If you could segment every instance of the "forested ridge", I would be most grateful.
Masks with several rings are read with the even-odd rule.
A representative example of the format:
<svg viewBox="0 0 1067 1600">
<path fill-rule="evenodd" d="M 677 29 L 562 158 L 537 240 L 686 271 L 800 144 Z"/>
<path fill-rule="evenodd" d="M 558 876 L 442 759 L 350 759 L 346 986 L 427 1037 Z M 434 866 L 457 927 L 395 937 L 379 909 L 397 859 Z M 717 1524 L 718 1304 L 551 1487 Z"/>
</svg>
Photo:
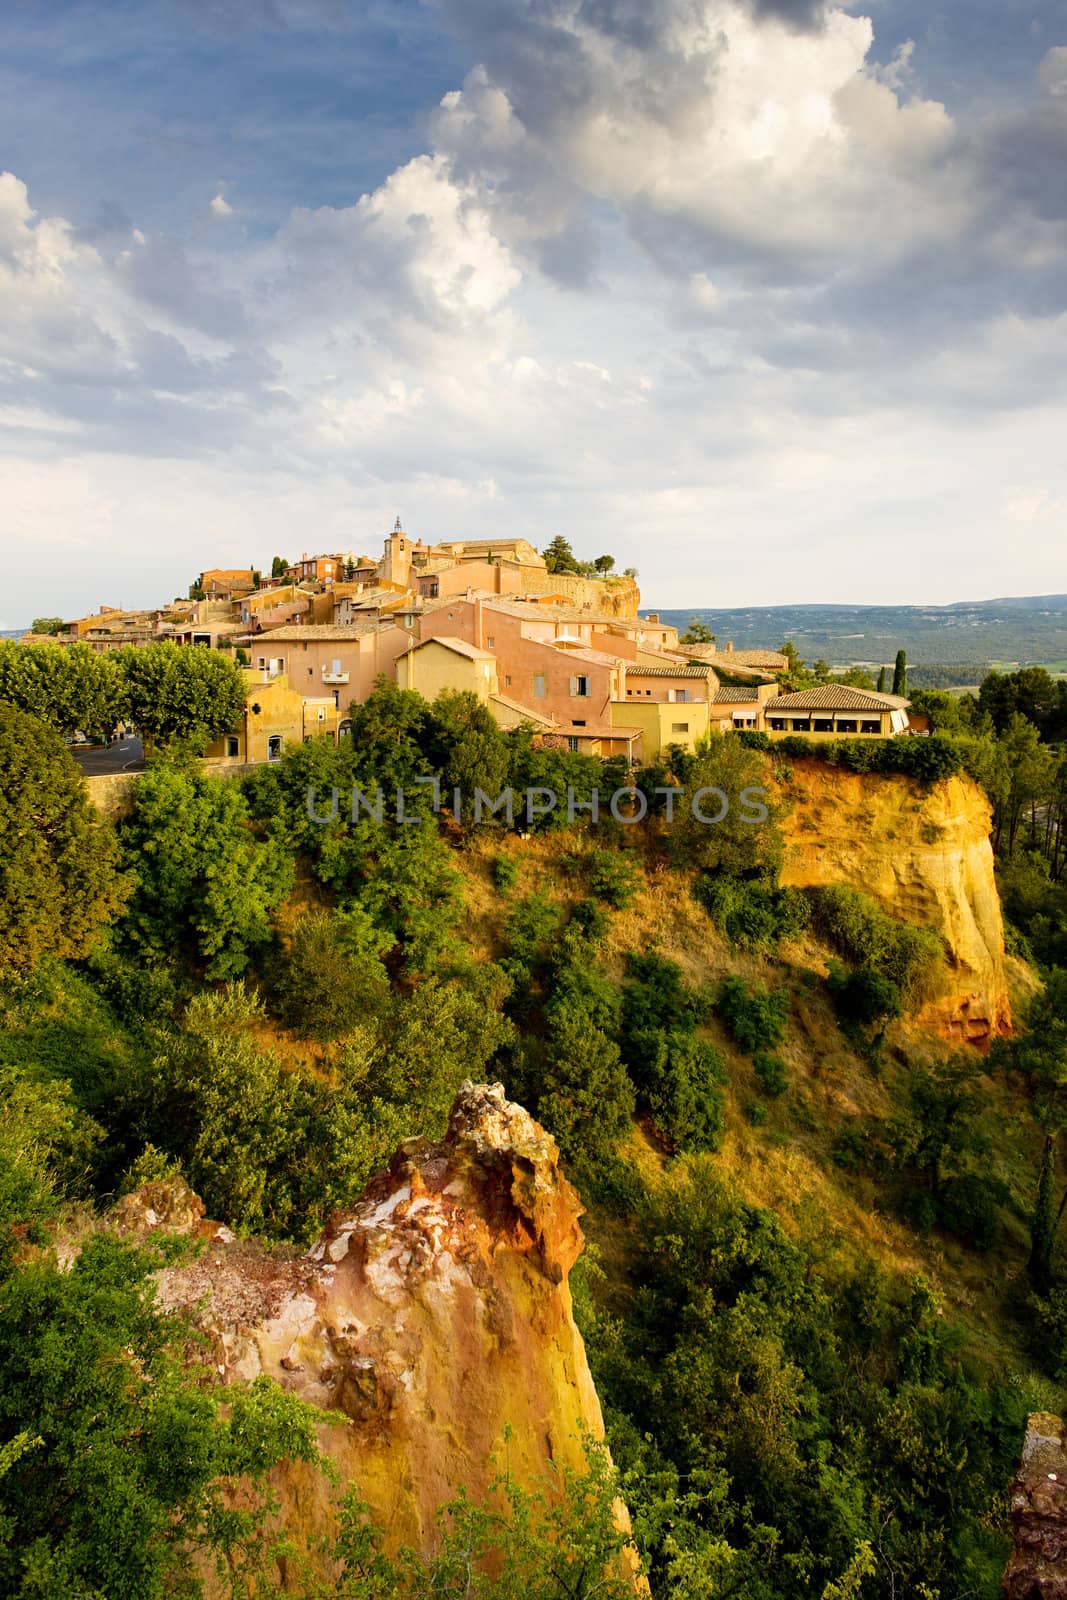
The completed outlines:
<svg viewBox="0 0 1067 1600">
<path fill-rule="evenodd" d="M 1064 760 L 1017 679 L 971 705 L 928 698 L 937 731 L 910 782 L 934 783 L 951 768 L 979 775 L 993 798 L 1000 867 L 1027 1026 L 985 1056 L 951 1050 L 908 1023 L 936 940 L 881 911 L 859 891 L 784 889 L 776 801 L 764 827 L 667 825 L 658 787 L 719 788 L 733 800 L 806 752 L 722 737 L 636 775 L 650 812 L 640 825 L 542 816 L 525 831 L 430 813 L 429 773 L 450 790 L 621 787 L 621 768 L 500 732 L 472 696 L 446 695 L 433 705 L 386 685 L 354 712 L 351 742 L 313 741 L 240 781 L 201 775 L 197 693 L 180 698 L 127 815 L 113 825 L 97 817 L 36 682 L 0 704 L 0 1069 L 7 1112 L 0 1135 L 0 1591 L 18 1596 L 195 1594 L 207 1562 L 222 1559 L 236 1594 L 268 1594 L 278 1567 L 263 1531 L 273 1462 L 316 1458 L 315 1417 L 265 1381 L 235 1394 L 205 1383 L 188 1326 L 153 1306 L 152 1277 L 165 1247 L 127 1245 L 99 1226 L 117 1195 L 179 1171 L 218 1218 L 281 1249 L 304 1246 L 411 1132 L 437 1136 L 462 1079 L 498 1080 L 554 1134 L 590 1214 L 574 1286 L 619 1478 L 655 1595 L 681 1600 L 994 1595 L 1006 1551 L 1006 1494 L 1028 1409 L 1059 1406 L 1067 1356 L 1067 1298 L 1058 1243 L 1067 1052 L 1062 816 Z M 339 1486 L 338 1582 L 328 1589 L 290 1563 L 290 1591 L 308 1596 L 599 1596 L 612 1549 L 611 1475 L 597 1454 L 556 1511 L 512 1484 L 494 1507 L 453 1506 L 436 1557 L 385 1555 L 357 1500 Z M 309 817 L 307 794 L 405 786 L 425 824 Z M 223 1489 L 238 1476 L 253 1487 L 239 1511 Z"/>
</svg>

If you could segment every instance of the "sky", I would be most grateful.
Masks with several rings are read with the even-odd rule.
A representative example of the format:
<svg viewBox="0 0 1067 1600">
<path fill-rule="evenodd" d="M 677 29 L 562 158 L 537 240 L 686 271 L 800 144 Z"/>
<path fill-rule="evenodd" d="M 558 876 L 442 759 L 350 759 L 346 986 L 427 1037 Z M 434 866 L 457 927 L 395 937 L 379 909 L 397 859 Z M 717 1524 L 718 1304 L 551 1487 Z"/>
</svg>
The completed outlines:
<svg viewBox="0 0 1067 1600">
<path fill-rule="evenodd" d="M 182 594 L 204 566 L 268 566 L 272 556 L 345 549 L 376 555 L 397 514 L 413 538 L 568 537 L 578 554 L 638 568 L 645 605 L 687 608 L 796 603 L 926 603 L 1067 590 L 1067 8 L 1054 0 L 594 0 L 3 0 L 0 40 L 0 629 L 111 605 L 148 606 Z"/>
</svg>

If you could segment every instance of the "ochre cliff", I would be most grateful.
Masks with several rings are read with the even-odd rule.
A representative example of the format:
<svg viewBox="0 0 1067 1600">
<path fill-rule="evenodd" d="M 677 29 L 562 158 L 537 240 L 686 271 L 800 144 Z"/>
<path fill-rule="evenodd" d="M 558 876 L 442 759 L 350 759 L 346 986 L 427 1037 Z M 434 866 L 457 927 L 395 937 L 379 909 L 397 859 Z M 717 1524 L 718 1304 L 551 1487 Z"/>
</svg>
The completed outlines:
<svg viewBox="0 0 1067 1600">
<path fill-rule="evenodd" d="M 1062 1418 L 1045 1412 L 1029 1416 L 1018 1470 L 1011 1489 L 1011 1518 L 1014 1547 L 1002 1578 L 1001 1588 L 1008 1600 L 1067 1600 L 1067 1456 Z"/>
<path fill-rule="evenodd" d="M 579 1198 L 560 1170 L 557 1145 L 523 1109 L 506 1101 L 502 1088 L 464 1084 L 455 1102 L 444 1141 L 408 1140 L 351 1211 L 335 1214 L 309 1253 L 281 1261 L 203 1222 L 195 1200 L 171 1208 L 209 1243 L 201 1257 L 161 1273 L 161 1301 L 171 1307 L 196 1308 L 220 1379 L 233 1383 L 265 1373 L 303 1398 L 340 1416 L 341 1425 L 321 1429 L 322 1449 L 334 1459 L 345 1484 L 356 1483 L 390 1542 L 430 1548 L 435 1509 L 462 1488 L 480 1498 L 492 1478 L 509 1423 L 508 1470 L 530 1483 L 554 1464 L 582 1467 L 581 1431 L 603 1438 L 602 1412 L 573 1315 L 567 1276 L 582 1248 Z M 298 1466 L 279 1471 L 275 1485 L 285 1522 L 304 1535 L 327 1532 L 331 1525 L 331 1492 L 320 1476 Z M 166 1225 L 159 1196 L 145 1192 L 148 1225 Z M 136 1230 L 135 1197 L 127 1201 L 123 1227 Z"/>
<path fill-rule="evenodd" d="M 890 915 L 935 930 L 944 942 L 945 960 L 926 976 L 918 1023 L 949 1040 L 980 1042 L 1011 1029 L 1001 912 L 990 839 L 991 807 L 980 787 L 966 776 L 955 776 L 927 790 L 908 777 L 858 774 L 817 761 L 798 760 L 782 788 L 788 811 L 782 823 L 788 849 L 781 881 L 796 887 L 844 885 L 868 894 Z"/>
</svg>

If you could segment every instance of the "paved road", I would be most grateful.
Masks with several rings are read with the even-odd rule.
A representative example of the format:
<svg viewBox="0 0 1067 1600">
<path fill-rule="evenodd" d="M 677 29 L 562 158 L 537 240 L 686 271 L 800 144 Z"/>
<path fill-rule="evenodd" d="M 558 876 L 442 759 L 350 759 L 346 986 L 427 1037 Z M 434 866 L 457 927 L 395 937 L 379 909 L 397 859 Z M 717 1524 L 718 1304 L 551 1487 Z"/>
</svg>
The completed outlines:
<svg viewBox="0 0 1067 1600">
<path fill-rule="evenodd" d="M 145 767 L 143 747 L 139 739 L 132 737 L 107 747 L 91 748 L 72 747 L 72 753 L 81 769 L 87 776 L 120 773 L 126 771 L 142 771 Z"/>
</svg>

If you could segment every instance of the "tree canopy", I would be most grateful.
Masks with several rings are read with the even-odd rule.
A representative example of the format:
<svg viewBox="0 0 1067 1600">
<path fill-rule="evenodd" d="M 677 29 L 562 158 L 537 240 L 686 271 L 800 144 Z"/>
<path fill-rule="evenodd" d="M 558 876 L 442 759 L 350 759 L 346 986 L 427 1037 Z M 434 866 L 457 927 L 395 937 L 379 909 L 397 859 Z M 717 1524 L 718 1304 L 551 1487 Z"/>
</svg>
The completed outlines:
<svg viewBox="0 0 1067 1600">
<path fill-rule="evenodd" d="M 0 704 L 0 888 L 0 970 L 29 971 L 47 954 L 71 960 L 87 955 L 103 928 L 121 909 L 130 888 L 118 868 L 118 853 L 112 831 L 91 808 L 80 771 L 57 733 L 32 716 Z"/>
</svg>

